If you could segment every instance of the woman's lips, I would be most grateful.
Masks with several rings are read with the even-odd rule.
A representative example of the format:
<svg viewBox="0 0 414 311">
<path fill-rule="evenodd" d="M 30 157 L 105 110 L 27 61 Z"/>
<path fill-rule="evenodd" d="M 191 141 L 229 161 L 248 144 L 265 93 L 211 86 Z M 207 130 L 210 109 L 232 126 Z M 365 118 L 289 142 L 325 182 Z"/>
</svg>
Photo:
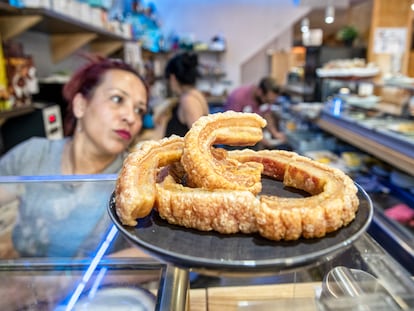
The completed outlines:
<svg viewBox="0 0 414 311">
<path fill-rule="evenodd" d="M 131 135 L 129 131 L 123 130 L 117 130 L 115 131 L 118 135 L 118 136 L 125 140 L 129 140 L 131 139 Z"/>
</svg>

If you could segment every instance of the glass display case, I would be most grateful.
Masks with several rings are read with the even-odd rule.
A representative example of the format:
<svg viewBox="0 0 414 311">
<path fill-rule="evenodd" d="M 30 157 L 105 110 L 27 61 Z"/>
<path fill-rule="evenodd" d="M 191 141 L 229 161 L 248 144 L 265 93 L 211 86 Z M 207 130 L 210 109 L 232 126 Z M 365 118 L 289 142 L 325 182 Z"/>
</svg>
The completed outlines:
<svg viewBox="0 0 414 311">
<path fill-rule="evenodd" d="M 322 103 L 303 103 L 292 106 L 293 114 L 304 128 L 305 140 L 301 140 L 299 145 L 294 139 L 291 144 L 299 153 L 305 148 L 304 154 L 344 170 L 369 193 L 375 208 L 374 219 L 368 231 L 386 250 L 413 274 L 414 270 L 412 263 L 414 259 L 414 152 L 414 109 L 414 86 L 412 77 L 394 77 L 385 79 L 381 82 L 374 81 L 373 77 L 335 77 L 322 78 Z M 299 131 L 287 133 L 287 138 L 298 136 Z M 310 148 L 314 149 L 310 152 L 306 151 Z"/>
<path fill-rule="evenodd" d="M 9 252 L 0 262 L 0 310 L 7 310 L 214 310 L 268 310 L 283 309 L 287 306 L 292 310 L 408 310 L 414 308 L 414 284 L 409 272 L 387 253 L 368 233 L 372 208 L 369 197 L 364 198 L 364 191 L 360 189 L 367 219 L 352 237 L 327 250 L 322 245 L 345 234 L 346 230 L 315 240 L 299 240 L 295 242 L 267 244 L 258 237 L 250 237 L 250 242 L 226 243 L 247 237 L 227 237 L 191 232 L 191 238 L 196 240 L 197 234 L 204 244 L 209 235 L 216 245 L 195 247 L 187 251 L 201 258 L 197 261 L 188 256 L 181 261 L 178 255 L 155 248 L 161 247 L 140 245 L 130 239 L 116 221 L 108 223 L 108 227 L 93 233 L 99 236 L 97 244 L 90 244 L 90 251 L 81 256 L 67 257 L 48 256 L 40 257 L 18 257 Z M 0 247 L 7 246 L 7 238 L 11 241 L 13 225 L 18 219 L 18 204 L 10 205 L 9 198 L 10 189 L 19 188 L 19 194 L 25 194 L 22 188 L 51 193 L 62 187 L 84 188 L 85 192 L 76 190 L 84 195 L 104 199 L 95 201 L 106 213 L 111 214 L 111 198 L 117 175 L 97 175 L 93 176 L 74 176 L 0 177 L 2 227 Z M 157 239 L 180 245 L 175 250 L 180 254 L 188 241 L 181 231 L 181 238 L 177 233 L 181 229 L 171 228 L 164 224 L 163 231 L 153 228 Z M 127 247 L 140 248 L 145 256 L 119 255 L 112 252 L 117 235 L 129 242 Z M 260 248 L 273 248 L 272 260 L 258 261 L 257 270 L 253 261 L 242 260 L 252 256 L 253 247 L 260 254 Z M 215 262 L 206 264 L 202 259 L 216 254 L 223 251 L 222 265 Z M 238 256 L 241 260 L 225 259 L 228 255 Z M 283 257 L 287 254 L 294 254 L 299 249 L 305 253 Z M 312 246 L 321 247 L 323 251 L 312 251 Z M 66 206 L 63 198 L 59 205 L 63 210 Z M 60 225 L 63 232 L 71 228 Z M 285 254 L 277 255 L 277 250 L 284 250 Z M 101 193 L 92 195 L 92 190 Z M 226 244 L 227 251 L 220 244 Z M 245 243 L 255 243 L 249 247 Z"/>
</svg>

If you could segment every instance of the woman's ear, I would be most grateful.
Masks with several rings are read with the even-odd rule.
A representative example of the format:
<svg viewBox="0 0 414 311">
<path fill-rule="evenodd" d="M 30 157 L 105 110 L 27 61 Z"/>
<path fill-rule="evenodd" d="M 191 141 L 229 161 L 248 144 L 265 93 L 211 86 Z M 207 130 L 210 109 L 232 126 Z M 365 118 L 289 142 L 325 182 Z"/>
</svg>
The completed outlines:
<svg viewBox="0 0 414 311">
<path fill-rule="evenodd" d="M 82 94 L 81 93 L 77 93 L 74 98 L 73 101 L 73 112 L 74 116 L 78 119 L 82 117 L 83 117 L 84 114 L 86 109 L 86 100 Z"/>
</svg>

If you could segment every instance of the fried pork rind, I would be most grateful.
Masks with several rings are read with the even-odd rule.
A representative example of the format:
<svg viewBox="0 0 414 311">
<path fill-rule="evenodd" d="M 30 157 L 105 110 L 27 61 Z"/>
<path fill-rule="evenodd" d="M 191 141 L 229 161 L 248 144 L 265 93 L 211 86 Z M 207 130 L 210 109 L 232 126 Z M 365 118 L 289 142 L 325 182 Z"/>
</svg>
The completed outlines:
<svg viewBox="0 0 414 311">
<path fill-rule="evenodd" d="M 194 228 L 203 231 L 209 231 L 213 230 L 225 234 L 235 233 L 239 232 L 248 233 L 257 232 L 255 216 L 260 206 L 260 202 L 250 191 L 220 189 L 212 190 L 186 187 L 177 183 L 170 175 L 161 183 L 156 185 L 158 193 L 156 201 L 156 208 L 161 218 L 165 219 L 170 223 L 190 228 Z"/>
<path fill-rule="evenodd" d="M 284 185 L 306 191 L 312 196 L 301 198 L 292 198 L 264 195 L 260 196 L 261 206 L 256 215 L 256 219 L 259 232 L 262 236 L 272 240 L 295 240 L 302 236 L 306 238 L 314 238 L 321 237 L 346 225 L 354 219 L 359 203 L 357 196 L 357 188 L 351 179 L 340 170 L 299 155 L 293 152 L 276 150 L 268 150 L 256 151 L 244 150 L 242 151 L 232 151 L 228 153 L 228 157 L 243 161 L 257 161 L 264 164 L 264 175 L 283 181 Z"/>
<path fill-rule="evenodd" d="M 356 186 L 350 178 L 340 170 L 299 155 L 294 152 L 278 150 L 267 150 L 255 151 L 247 148 L 229 151 L 219 148 L 214 148 L 213 144 L 251 144 L 258 140 L 263 123 L 261 118 L 253 114 L 228 112 L 203 118 L 192 127 L 185 138 L 174 136 L 161 140 L 144 143 L 126 159 L 116 185 L 116 210 L 122 224 L 136 226 L 136 218 L 146 217 L 154 206 L 162 218 L 172 224 L 205 231 L 213 230 L 224 234 L 257 232 L 262 236 L 271 240 L 295 240 L 301 238 L 319 238 L 348 224 L 354 219 L 359 205 Z M 266 195 L 255 195 L 261 190 L 261 174 L 283 182 L 285 186 L 301 189 L 310 195 L 299 198 L 291 198 Z"/>
<path fill-rule="evenodd" d="M 266 125 L 266 121 L 257 114 L 249 113 L 240 113 L 229 111 L 224 113 L 218 113 L 202 117 L 194 123 L 192 127 L 186 135 L 184 140 L 185 142 L 183 154 L 181 162 L 187 173 L 187 177 L 190 184 L 196 187 L 213 190 L 216 189 L 248 190 L 256 194 L 261 191 L 261 174 L 264 167 L 258 162 L 244 163 L 222 156 L 218 157 L 214 150 L 213 145 L 218 144 L 241 146 L 253 145 L 262 139 L 262 128 Z"/>
<path fill-rule="evenodd" d="M 123 166 L 117 180 L 115 192 L 116 210 L 118 216 L 123 224 L 133 226 L 137 224 L 136 219 L 147 216 L 153 208 L 156 196 L 156 181 L 159 168 L 170 164 L 180 160 L 184 145 L 183 138 L 178 136 L 172 136 L 158 141 L 147 141 L 143 143 L 136 149 L 128 155 L 123 164 Z"/>
</svg>

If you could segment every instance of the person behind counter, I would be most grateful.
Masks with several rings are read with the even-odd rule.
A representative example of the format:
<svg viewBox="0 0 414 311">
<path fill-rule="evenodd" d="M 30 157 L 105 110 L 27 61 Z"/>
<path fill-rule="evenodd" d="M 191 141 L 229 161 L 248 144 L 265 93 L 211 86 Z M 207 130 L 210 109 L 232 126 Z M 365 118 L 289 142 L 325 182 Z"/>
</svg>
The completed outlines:
<svg viewBox="0 0 414 311">
<path fill-rule="evenodd" d="M 64 126 L 66 137 L 60 140 L 49 140 L 45 138 L 32 138 L 14 147 L 0 159 L 0 175 L 63 175 L 86 174 L 116 174 L 121 168 L 128 148 L 142 127 L 142 120 L 147 108 L 148 98 L 148 89 L 143 79 L 132 67 L 121 61 L 88 55 L 86 64 L 77 70 L 64 87 L 63 94 L 68 104 L 68 110 Z M 14 248 L 22 257 L 47 256 L 71 257 L 84 255 L 88 252 L 94 251 L 104 237 L 105 230 L 109 228 L 111 223 L 106 211 L 109 195 L 113 189 L 113 184 L 85 183 L 68 184 L 64 183 L 29 183 L 18 193 L 19 205 L 18 219 L 12 234 Z"/>
<path fill-rule="evenodd" d="M 259 114 L 266 119 L 267 123 L 262 144 L 265 147 L 283 147 L 283 149 L 290 149 L 286 144 L 286 138 L 284 133 L 279 130 L 279 121 L 272 108 L 276 104 L 279 93 L 279 88 L 275 80 L 270 77 L 263 77 L 257 85 L 244 85 L 233 90 L 229 95 L 223 107 L 223 111 L 232 110 L 238 112 L 250 112 Z M 277 144 L 271 142 L 277 140 Z"/>
<path fill-rule="evenodd" d="M 178 54 L 168 61 L 165 70 L 165 76 L 169 83 L 169 86 L 174 95 L 178 96 L 178 102 L 172 109 L 171 117 L 168 122 L 166 127 L 165 136 L 169 136 L 173 134 L 184 136 L 195 121 L 201 117 L 206 115 L 209 113 L 209 109 L 207 101 L 205 97 L 196 87 L 197 79 L 199 75 L 198 68 L 198 58 L 196 54 L 187 52 Z"/>
</svg>

